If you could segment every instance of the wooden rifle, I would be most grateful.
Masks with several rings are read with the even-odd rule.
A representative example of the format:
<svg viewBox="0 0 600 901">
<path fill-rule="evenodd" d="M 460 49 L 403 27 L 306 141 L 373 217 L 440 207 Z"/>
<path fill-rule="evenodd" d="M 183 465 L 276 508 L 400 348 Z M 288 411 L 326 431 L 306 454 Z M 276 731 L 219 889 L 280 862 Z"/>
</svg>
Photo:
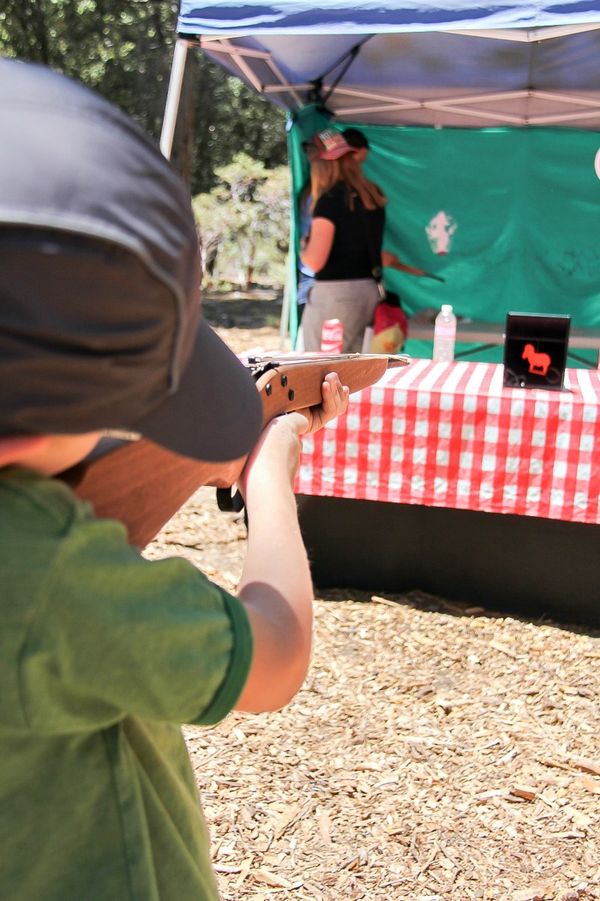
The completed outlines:
<svg viewBox="0 0 600 901">
<path fill-rule="evenodd" d="M 174 453 L 145 438 L 131 441 L 119 442 L 101 455 L 93 455 L 60 475 L 61 480 L 70 485 L 79 498 L 91 502 L 98 517 L 117 519 L 125 524 L 131 545 L 144 548 L 200 486 L 209 485 L 228 490 L 236 483 L 248 456 L 229 462 L 208 462 L 195 460 Z M 325 374 L 336 371 L 342 383 L 354 392 L 377 382 L 388 368 L 407 365 L 409 358 L 404 356 L 350 354 L 340 355 L 311 354 L 302 356 L 249 357 L 247 362 L 262 400 L 263 410 L 263 427 L 272 419 L 281 414 L 318 405 L 322 402 L 321 387 Z"/>
</svg>

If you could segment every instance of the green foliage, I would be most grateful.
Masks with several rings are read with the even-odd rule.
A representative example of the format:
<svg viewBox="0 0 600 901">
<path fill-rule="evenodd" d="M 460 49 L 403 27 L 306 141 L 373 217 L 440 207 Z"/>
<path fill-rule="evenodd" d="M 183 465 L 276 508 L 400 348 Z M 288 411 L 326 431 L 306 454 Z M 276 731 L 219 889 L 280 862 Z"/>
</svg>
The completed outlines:
<svg viewBox="0 0 600 901">
<path fill-rule="evenodd" d="M 194 212 L 202 235 L 206 273 L 211 281 L 237 281 L 246 289 L 257 280 L 272 284 L 284 282 L 286 256 L 288 249 L 288 231 L 290 211 L 290 192 L 289 171 L 285 165 L 268 170 L 262 162 L 254 160 L 245 153 L 238 153 L 230 163 L 216 169 L 217 184 L 211 191 L 197 195 L 193 201 Z"/>
<path fill-rule="evenodd" d="M 194 148 L 191 178 L 192 193 L 209 191 L 217 182 L 216 169 L 230 162 L 236 154 L 241 152 L 261 161 L 269 168 L 287 163 L 287 145 L 285 133 L 285 114 L 248 88 L 236 78 L 226 75 L 223 70 L 200 53 L 189 53 L 188 61 L 189 66 L 186 73 L 186 84 L 192 82 L 196 93 L 194 104 L 196 123 L 195 132 L 197 136 Z M 180 117 L 178 132 L 182 130 L 185 121 Z"/>
<path fill-rule="evenodd" d="M 163 117 L 176 32 L 177 0 L 4 0 L 0 5 L 0 54 L 42 63 L 80 80 L 129 113 L 151 135 L 158 141 Z M 262 161 L 270 168 L 286 161 L 284 113 L 272 106 L 198 51 L 190 50 L 173 155 L 174 162 L 191 185 L 192 193 L 209 190 L 216 182 L 215 168 L 231 162 L 236 153 L 243 152 Z"/>
<path fill-rule="evenodd" d="M 273 282 L 283 282 L 289 211 L 289 193 L 284 115 L 198 51 L 189 50 L 172 160 L 190 184 L 192 193 L 202 192 L 194 204 L 207 260 L 219 248 L 217 270 L 247 285 L 257 277 Z M 4 0 L 0 8 L 0 54 L 41 63 L 81 81 L 129 113 L 157 141 L 160 135 L 174 46 L 178 3 L 172 0 Z"/>
<path fill-rule="evenodd" d="M 0 14 L 0 50 L 2 54 L 45 64 L 83 82 L 124 109 L 155 137 L 159 134 L 169 76 L 178 3 L 161 0 L 130 0 L 124 3 L 117 0 L 4 0 Z"/>
</svg>

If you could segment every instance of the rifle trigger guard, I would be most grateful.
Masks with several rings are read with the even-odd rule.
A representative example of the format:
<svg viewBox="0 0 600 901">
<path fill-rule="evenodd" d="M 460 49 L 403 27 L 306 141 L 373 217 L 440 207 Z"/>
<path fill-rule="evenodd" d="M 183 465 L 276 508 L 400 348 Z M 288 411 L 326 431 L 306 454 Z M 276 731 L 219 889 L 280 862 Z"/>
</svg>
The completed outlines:
<svg viewBox="0 0 600 901">
<path fill-rule="evenodd" d="M 216 488 L 216 495 L 218 508 L 221 512 L 238 513 L 244 509 L 244 502 L 241 493 L 237 489 L 233 494 L 231 488 Z"/>
</svg>

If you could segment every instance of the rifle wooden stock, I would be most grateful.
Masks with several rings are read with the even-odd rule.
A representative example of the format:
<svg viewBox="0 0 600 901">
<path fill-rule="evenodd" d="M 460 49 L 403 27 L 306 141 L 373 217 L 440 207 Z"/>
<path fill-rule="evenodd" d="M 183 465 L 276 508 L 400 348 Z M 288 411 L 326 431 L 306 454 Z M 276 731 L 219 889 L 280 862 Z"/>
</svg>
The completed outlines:
<svg viewBox="0 0 600 901">
<path fill-rule="evenodd" d="M 194 460 L 174 453 L 144 438 L 119 445 L 102 456 L 92 457 L 61 474 L 60 478 L 72 487 L 79 497 L 92 503 L 97 516 L 117 519 L 125 524 L 131 544 L 142 548 L 152 540 L 161 528 L 202 484 L 225 488 L 235 485 L 247 458 L 215 463 Z M 263 404 L 263 425 L 279 414 L 318 405 L 321 401 L 321 385 L 325 374 L 335 371 L 351 393 L 375 383 L 390 366 L 407 365 L 408 357 L 360 354 L 328 356 L 315 354 L 302 357 L 285 357 L 249 360 Z"/>
</svg>

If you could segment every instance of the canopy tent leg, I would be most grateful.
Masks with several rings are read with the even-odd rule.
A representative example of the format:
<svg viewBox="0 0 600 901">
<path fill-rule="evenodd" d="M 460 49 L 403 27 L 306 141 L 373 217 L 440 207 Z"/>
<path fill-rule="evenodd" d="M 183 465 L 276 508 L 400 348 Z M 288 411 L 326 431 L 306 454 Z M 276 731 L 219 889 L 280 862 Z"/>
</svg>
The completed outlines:
<svg viewBox="0 0 600 901">
<path fill-rule="evenodd" d="M 188 48 L 190 42 L 186 39 L 178 38 L 175 45 L 173 61 L 171 71 L 160 140 L 160 150 L 166 158 L 170 160 L 184 75 Z"/>
<path fill-rule="evenodd" d="M 288 257 L 288 264 L 286 267 L 286 274 L 284 286 L 279 332 L 280 346 L 281 351 L 285 350 L 286 340 L 290 331 L 290 304 L 291 300 L 290 267 Z"/>
</svg>

